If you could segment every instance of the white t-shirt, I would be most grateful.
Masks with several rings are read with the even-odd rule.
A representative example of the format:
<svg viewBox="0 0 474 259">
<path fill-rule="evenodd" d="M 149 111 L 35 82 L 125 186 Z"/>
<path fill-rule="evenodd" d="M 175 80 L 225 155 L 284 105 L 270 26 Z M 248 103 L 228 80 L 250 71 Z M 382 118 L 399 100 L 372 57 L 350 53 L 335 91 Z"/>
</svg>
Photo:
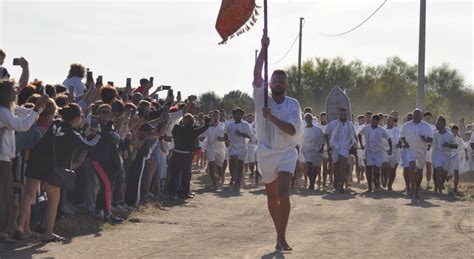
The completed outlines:
<svg viewBox="0 0 474 259">
<path fill-rule="evenodd" d="M 304 128 L 303 137 L 303 141 L 301 146 L 301 150 L 303 153 L 312 152 L 318 152 L 320 151 L 320 147 L 324 144 L 324 133 L 320 127 L 314 125 L 310 128 L 306 127 Z"/>
<path fill-rule="evenodd" d="M 242 152 L 246 152 L 247 148 L 246 142 L 246 138 L 239 136 L 236 135 L 237 129 L 241 133 L 246 134 L 251 137 L 252 140 L 253 133 L 250 127 L 250 124 L 244 121 L 237 123 L 235 121 L 231 121 L 233 122 L 227 124 L 225 127 L 225 132 L 228 136 L 229 140 L 229 154 L 232 155 L 239 154 Z"/>
<path fill-rule="evenodd" d="M 85 87 L 84 83 L 82 81 L 79 77 L 70 77 L 72 78 L 67 78 L 62 84 L 68 88 L 68 92 L 73 94 L 75 100 L 77 101 L 78 99 L 84 95 Z"/>
<path fill-rule="evenodd" d="M 392 142 L 392 146 L 394 151 L 398 150 L 399 149 L 395 147 L 399 141 L 400 137 L 400 128 L 399 126 L 395 126 L 390 129 L 387 128 L 386 130 Z M 383 141 L 384 150 L 388 151 L 389 149 L 388 141 Z"/>
<path fill-rule="evenodd" d="M 365 136 L 366 141 L 366 145 L 365 148 L 370 151 L 377 152 L 381 152 L 383 147 L 383 140 L 385 139 L 389 139 L 390 137 L 386 130 L 380 126 L 375 127 L 377 128 L 372 128 L 372 125 L 368 125 L 363 128 L 360 132 L 361 135 Z"/>
<path fill-rule="evenodd" d="M 427 122 L 421 121 L 418 123 L 414 123 L 413 121 L 409 121 L 404 124 L 400 133 L 400 137 L 405 137 L 411 149 L 423 150 L 427 150 L 427 143 L 422 140 L 420 136 L 424 136 L 427 138 L 433 138 L 433 132 L 431 126 Z"/>
<path fill-rule="evenodd" d="M 330 142 L 328 143 L 335 149 L 350 149 L 354 143 L 355 139 L 355 129 L 352 123 L 349 121 L 344 122 L 344 123 L 337 119 L 332 121 L 328 124 L 324 133 L 329 135 Z"/>
<path fill-rule="evenodd" d="M 269 95 L 268 98 L 268 107 L 270 108 L 273 115 L 280 120 L 292 124 L 295 129 L 296 133 L 291 136 L 280 130 L 277 126 L 267 119 L 263 118 L 264 96 L 264 82 L 261 87 L 256 87 L 254 84 L 253 97 L 255 105 L 256 117 L 255 121 L 256 127 L 257 138 L 259 142 L 259 145 L 263 145 L 268 149 L 284 151 L 290 148 L 294 148 L 299 144 L 302 137 L 303 127 L 300 104 L 296 99 L 286 96 L 283 102 L 279 104 Z"/>
<path fill-rule="evenodd" d="M 224 123 L 219 122 L 215 127 L 211 126 L 208 129 L 204 134 L 207 140 L 206 146 L 205 148 L 206 150 L 210 150 L 215 149 L 215 150 L 224 151 L 225 147 L 225 143 L 223 141 L 219 141 L 217 137 L 223 138 L 225 129 L 223 128 L 225 127 Z"/>
<path fill-rule="evenodd" d="M 433 144 L 432 142 L 433 153 L 436 153 L 445 155 L 449 156 L 453 154 L 453 150 L 452 148 L 446 147 L 443 146 L 444 143 L 457 144 L 457 141 L 454 135 L 450 132 L 446 131 L 446 132 L 442 134 L 436 131 L 433 135 Z M 456 151 L 457 151 L 457 149 L 453 149 Z"/>
</svg>

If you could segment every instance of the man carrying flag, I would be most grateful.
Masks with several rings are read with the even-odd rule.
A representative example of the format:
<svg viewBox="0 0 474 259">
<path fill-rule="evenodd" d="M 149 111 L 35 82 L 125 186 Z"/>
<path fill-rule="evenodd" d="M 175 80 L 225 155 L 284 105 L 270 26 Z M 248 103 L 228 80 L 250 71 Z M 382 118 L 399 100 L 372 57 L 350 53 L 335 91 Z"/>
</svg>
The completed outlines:
<svg viewBox="0 0 474 259">
<path fill-rule="evenodd" d="M 271 93 L 268 97 L 268 106 L 264 103 L 266 83 L 262 77 L 262 68 L 266 59 L 270 39 L 264 34 L 261 41 L 261 50 L 254 68 L 253 97 L 255 103 L 256 121 L 255 119 L 257 136 L 259 143 L 256 151 L 257 155 L 258 166 L 267 192 L 268 207 L 276 229 L 277 235 L 277 241 L 275 249 L 282 251 L 291 251 L 292 249 L 286 241 L 286 230 L 290 212 L 289 187 L 295 170 L 298 154 L 295 148 L 302 134 L 302 121 L 300 104 L 296 99 L 285 96 L 285 92 L 288 87 L 287 76 L 283 70 L 277 70 L 273 71 L 270 82 Z"/>
</svg>

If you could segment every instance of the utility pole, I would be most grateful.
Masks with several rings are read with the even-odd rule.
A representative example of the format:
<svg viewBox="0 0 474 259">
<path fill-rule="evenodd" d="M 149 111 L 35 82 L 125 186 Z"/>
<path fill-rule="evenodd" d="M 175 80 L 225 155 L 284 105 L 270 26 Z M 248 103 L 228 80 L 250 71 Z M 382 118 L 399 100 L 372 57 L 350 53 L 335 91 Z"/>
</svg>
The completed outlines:
<svg viewBox="0 0 474 259">
<path fill-rule="evenodd" d="M 423 110 L 424 109 L 425 91 L 425 85 L 424 87 L 425 79 L 425 46 L 426 24 L 426 0 L 420 0 L 420 13 L 419 36 L 419 46 L 418 69 L 418 79 L 417 102 L 417 107 Z"/>
<path fill-rule="evenodd" d="M 298 90 L 301 90 L 301 65 L 302 47 L 302 30 L 304 18 L 302 17 L 300 17 L 300 21 L 299 36 L 299 46 L 298 63 Z"/>
</svg>

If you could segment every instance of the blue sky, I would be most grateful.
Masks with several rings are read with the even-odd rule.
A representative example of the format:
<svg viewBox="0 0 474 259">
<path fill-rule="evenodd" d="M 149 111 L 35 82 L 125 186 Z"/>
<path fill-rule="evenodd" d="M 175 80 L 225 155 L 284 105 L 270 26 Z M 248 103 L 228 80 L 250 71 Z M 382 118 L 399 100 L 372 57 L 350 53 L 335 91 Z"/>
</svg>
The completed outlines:
<svg viewBox="0 0 474 259">
<path fill-rule="evenodd" d="M 217 45 L 220 39 L 214 27 L 221 1 L 170 1 L 21 1 L 0 0 L 0 45 L 7 53 L 6 65 L 17 79 L 21 71 L 11 65 L 11 59 L 18 56 L 25 56 L 30 62 L 31 78 L 38 78 L 50 83 L 62 82 L 67 74 L 69 63 L 80 62 L 91 68 L 95 75 L 102 74 L 105 81 L 114 81 L 116 85 L 124 85 L 126 77 L 132 77 L 135 86 L 142 77 L 154 76 L 157 84 L 170 84 L 185 95 L 213 90 L 221 95 L 233 89 L 238 89 L 250 93 L 255 49 L 259 48 L 263 22 L 262 15 L 252 30 L 232 40 L 226 45 Z M 269 0 L 270 64 L 280 59 L 288 49 L 298 32 L 299 17 L 305 17 L 306 21 L 303 31 L 303 59 L 315 57 L 342 57 L 348 60 L 357 58 L 368 64 L 383 64 L 387 57 L 397 55 L 411 64 L 417 63 L 419 0 L 401 1 L 391 0 L 369 21 L 359 29 L 343 37 L 324 37 L 319 33 L 340 33 L 362 22 L 383 0 L 342 1 L 338 0 L 302 1 L 290 0 Z M 428 1 L 427 14 L 427 31 L 426 64 L 428 68 L 446 63 L 460 70 L 469 84 L 473 82 L 473 1 L 440 0 Z M 270 70 L 286 67 L 297 62 L 297 45 L 282 62 L 270 66 Z M 256 0 L 259 5 L 263 0 Z"/>
</svg>

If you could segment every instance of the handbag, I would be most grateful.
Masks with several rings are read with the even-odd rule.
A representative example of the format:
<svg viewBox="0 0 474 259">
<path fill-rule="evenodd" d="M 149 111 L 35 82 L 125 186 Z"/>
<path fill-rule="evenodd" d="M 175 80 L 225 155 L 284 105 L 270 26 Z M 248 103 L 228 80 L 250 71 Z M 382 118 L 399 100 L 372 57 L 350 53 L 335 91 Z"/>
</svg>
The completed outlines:
<svg viewBox="0 0 474 259">
<path fill-rule="evenodd" d="M 60 130 L 60 126 L 57 130 L 55 130 L 56 126 L 53 126 L 53 150 L 54 168 L 54 172 L 53 172 L 56 178 L 60 180 L 60 187 L 65 190 L 70 191 L 74 189 L 74 187 L 76 179 L 76 175 L 75 171 L 72 170 L 72 157 L 71 160 L 71 164 L 68 168 L 64 166 L 60 165 L 57 164 L 56 155 L 55 141 L 56 139 L 56 132 L 58 131 Z"/>
</svg>

